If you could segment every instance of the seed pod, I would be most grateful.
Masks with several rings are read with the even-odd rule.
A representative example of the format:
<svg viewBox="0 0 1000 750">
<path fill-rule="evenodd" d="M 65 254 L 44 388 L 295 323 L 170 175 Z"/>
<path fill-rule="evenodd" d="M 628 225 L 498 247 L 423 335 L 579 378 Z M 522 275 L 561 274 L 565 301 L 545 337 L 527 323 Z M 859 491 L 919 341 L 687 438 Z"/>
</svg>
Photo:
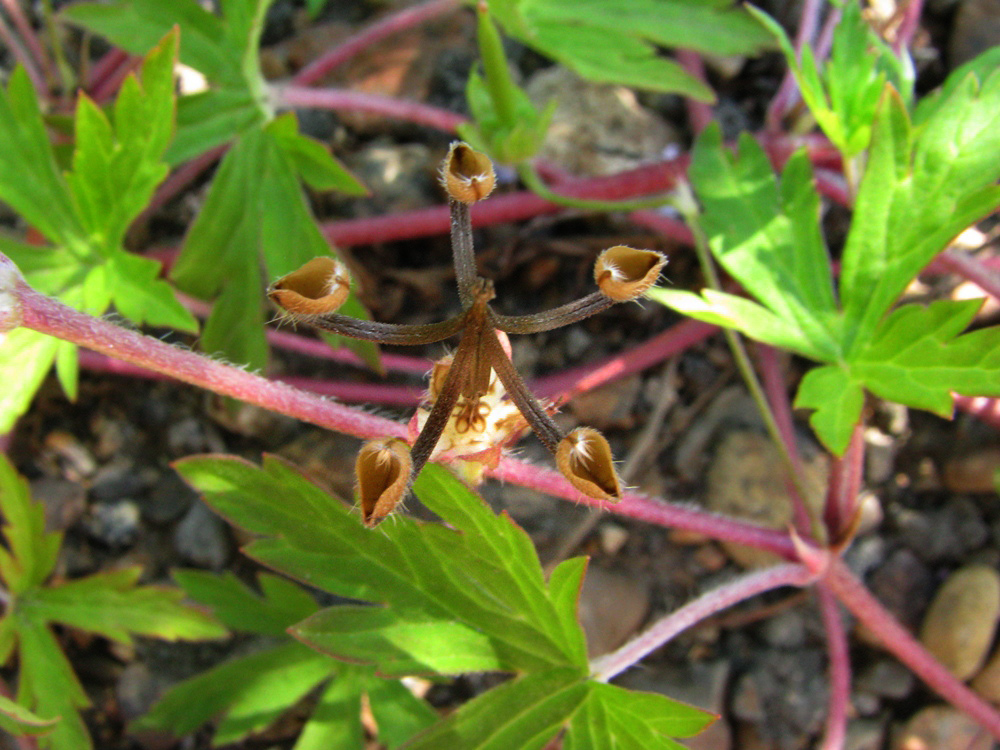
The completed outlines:
<svg viewBox="0 0 1000 750">
<path fill-rule="evenodd" d="M 276 304 L 294 315 L 317 315 L 336 311 L 346 300 L 350 290 L 350 276 L 343 263 L 331 257 L 323 256 L 311 260 L 295 271 L 280 278 L 272 284 L 268 292 L 269 298 Z"/>
<path fill-rule="evenodd" d="M 451 198 L 462 203 L 471 204 L 486 198 L 493 190 L 495 183 L 495 175 L 492 163 L 486 155 L 473 149 L 464 142 L 457 141 L 452 143 L 449 151 L 443 162 L 441 172 L 441 181 L 446 191 Z"/>
<path fill-rule="evenodd" d="M 616 302 L 630 301 L 639 297 L 654 285 L 667 261 L 667 257 L 658 252 L 631 248 L 626 246 L 614 246 L 602 252 L 595 263 L 594 278 L 603 294 Z"/>
<path fill-rule="evenodd" d="M 405 496 L 409 483 L 412 464 L 408 445 L 402 440 L 395 438 L 371 440 L 362 446 L 356 461 L 356 476 L 363 523 L 370 528 L 374 527 L 393 511 Z"/>
<path fill-rule="evenodd" d="M 601 433 L 589 427 L 580 427 L 573 430 L 559 443 L 556 453 L 556 463 L 559 470 L 578 490 L 589 497 L 610 502 L 617 502 L 621 500 L 621 487 L 620 480 L 614 468 L 610 446 Z"/>
</svg>

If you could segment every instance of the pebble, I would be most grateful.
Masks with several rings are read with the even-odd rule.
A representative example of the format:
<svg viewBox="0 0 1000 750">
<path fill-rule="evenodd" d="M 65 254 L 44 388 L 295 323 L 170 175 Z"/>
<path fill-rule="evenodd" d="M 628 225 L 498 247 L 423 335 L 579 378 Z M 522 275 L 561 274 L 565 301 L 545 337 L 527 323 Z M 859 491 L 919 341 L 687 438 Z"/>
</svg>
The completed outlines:
<svg viewBox="0 0 1000 750">
<path fill-rule="evenodd" d="M 601 549 L 604 555 L 615 556 L 624 546 L 627 542 L 630 535 L 628 530 L 617 524 L 610 522 L 603 522 L 598 527 L 598 533 Z"/>
<path fill-rule="evenodd" d="M 993 743 L 989 735 L 972 719 L 951 706 L 943 705 L 928 706 L 915 714 L 895 736 L 892 746 L 892 750 L 991 750 Z"/>
<path fill-rule="evenodd" d="M 708 472 L 706 487 L 706 502 L 710 510 L 750 521 L 771 529 L 786 529 L 792 518 L 792 509 L 785 482 L 784 473 L 778 451 L 767 436 L 755 430 L 733 430 L 722 438 Z M 829 463 L 823 454 L 817 452 L 810 456 L 804 456 L 807 494 L 806 501 L 815 518 L 820 515 L 824 496 Z M 773 553 L 737 544 L 722 542 L 723 546 L 732 559 L 743 567 L 760 567 L 774 563 L 778 559 Z"/>
<path fill-rule="evenodd" d="M 132 461 L 126 458 L 118 458 L 103 466 L 98 470 L 93 479 L 90 490 L 90 496 L 93 501 L 102 502 L 116 501 L 125 498 L 138 496 L 147 490 L 150 485 L 155 479 L 155 473 L 151 473 L 148 468 L 140 470 Z"/>
<path fill-rule="evenodd" d="M 568 404 L 568 408 L 579 421 L 600 430 L 616 428 L 627 429 L 635 425 L 635 407 L 642 389 L 641 378 L 636 374 L 623 379 L 594 389 L 574 397 Z"/>
<path fill-rule="evenodd" d="M 50 531 L 63 531 L 73 525 L 83 514 L 86 508 L 86 490 L 82 485 L 76 482 L 50 477 L 43 477 L 30 483 L 30 492 L 34 501 L 43 503 L 45 509 L 46 529 Z"/>
<path fill-rule="evenodd" d="M 588 654 L 593 657 L 608 653 L 624 643 L 627 638 L 635 633 L 644 620 L 649 610 L 649 588 L 634 576 L 608 570 L 591 565 L 584 579 L 578 608 L 580 622 L 587 636 Z"/>
<path fill-rule="evenodd" d="M 231 543 L 225 523 L 215 516 L 202 501 L 193 503 L 177 527 L 174 534 L 174 547 L 178 554 L 189 564 L 213 570 L 223 570 L 231 555 Z"/>
<path fill-rule="evenodd" d="M 640 104 L 634 92 L 622 86 L 589 82 L 562 66 L 552 66 L 536 72 L 526 84 L 526 91 L 536 106 L 544 107 L 554 100 L 557 104 L 540 156 L 573 174 L 584 175 L 600 175 L 613 174 L 635 167 L 644 162 L 660 158 L 665 149 L 678 142 L 679 136 L 667 122 Z"/>
<path fill-rule="evenodd" d="M 897 441 L 891 436 L 874 427 L 870 427 L 865 430 L 864 436 L 865 444 L 865 474 L 868 484 L 880 484 L 890 479 L 894 471 L 897 446 Z"/>
<path fill-rule="evenodd" d="M 768 618 L 761 626 L 762 636 L 766 643 L 776 648 L 795 649 L 803 647 L 806 643 L 807 627 L 805 613 L 798 609 L 790 609 Z"/>
<path fill-rule="evenodd" d="M 844 750 L 883 750 L 885 738 L 885 727 L 882 721 L 871 719 L 851 720 L 848 725 L 844 746 Z"/>
<path fill-rule="evenodd" d="M 924 646 L 960 680 L 967 680 L 979 671 L 988 653 L 1000 614 L 1000 574 L 994 569 L 981 565 L 969 565 L 953 573 L 938 590 L 927 612 L 920 630 L 920 639 Z"/>
<path fill-rule="evenodd" d="M 152 489 L 141 504 L 142 514 L 145 520 L 157 524 L 165 524 L 180 518 L 199 497 L 198 493 L 185 483 L 175 471 L 171 470 L 161 473 Z"/>
<path fill-rule="evenodd" d="M 121 548 L 128 547 L 135 543 L 140 533 L 140 511 L 138 505 L 129 498 L 111 502 L 97 503 L 91 506 L 90 512 L 85 521 L 86 531 L 92 538 L 112 548 Z"/>
<path fill-rule="evenodd" d="M 934 580 L 930 571 L 910 549 L 900 548 L 889 554 L 884 563 L 877 568 L 868 579 L 869 589 L 892 614 L 903 624 L 912 630 L 916 628 L 933 592 Z M 858 626 L 857 635 L 869 644 L 882 648 L 883 644 L 863 626 Z"/>
<path fill-rule="evenodd" d="M 916 679 L 911 671 L 896 660 L 882 658 L 870 665 L 859 673 L 856 683 L 856 688 L 880 697 L 895 700 L 905 699 L 913 690 L 916 684 Z"/>
<path fill-rule="evenodd" d="M 1000 648 L 998 648 L 990 658 L 986 665 L 975 677 L 971 683 L 971 687 L 985 699 L 996 704 L 1000 704 Z"/>
<path fill-rule="evenodd" d="M 964 452 L 945 461 L 942 471 L 942 480 L 947 489 L 955 493 L 996 493 L 996 474 L 1000 466 L 1000 447 L 991 446 Z"/>
<path fill-rule="evenodd" d="M 948 43 L 948 53 L 949 63 L 952 68 L 956 67 L 994 46 L 1000 45 L 1000 0 L 962 0 L 956 15 Z"/>
<path fill-rule="evenodd" d="M 905 544 L 924 560 L 931 563 L 952 563 L 964 561 L 969 554 L 985 544 L 990 537 L 990 530 L 976 504 L 968 498 L 959 497 L 950 499 L 942 508 L 926 512 L 896 506 L 893 511 L 893 520 Z"/>
</svg>

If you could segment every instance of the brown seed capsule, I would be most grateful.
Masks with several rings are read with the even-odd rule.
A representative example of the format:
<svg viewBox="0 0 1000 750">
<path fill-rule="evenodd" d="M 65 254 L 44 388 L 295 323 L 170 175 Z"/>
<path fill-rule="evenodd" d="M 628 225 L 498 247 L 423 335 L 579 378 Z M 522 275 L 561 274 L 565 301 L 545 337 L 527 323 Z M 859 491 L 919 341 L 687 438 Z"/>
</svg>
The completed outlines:
<svg viewBox="0 0 1000 750">
<path fill-rule="evenodd" d="M 314 258 L 295 271 L 282 277 L 273 283 L 268 292 L 269 298 L 276 304 L 294 315 L 317 315 L 336 311 L 347 299 L 350 287 L 350 276 L 344 264 L 332 257 L 325 256 Z"/>
<path fill-rule="evenodd" d="M 396 438 L 371 440 L 362 446 L 356 461 L 356 476 L 363 523 L 370 528 L 374 527 L 393 511 L 405 496 L 410 479 L 411 465 L 410 449 L 404 441 Z"/>
<path fill-rule="evenodd" d="M 486 155 L 473 149 L 464 142 L 458 141 L 452 143 L 449 151 L 442 164 L 441 175 L 442 184 L 451 198 L 462 203 L 471 204 L 486 198 L 493 190 L 495 183 L 495 175 L 492 163 Z"/>
<path fill-rule="evenodd" d="M 646 292 L 657 280 L 668 259 L 662 254 L 654 251 L 636 249 L 625 246 L 615 246 L 602 252 L 595 263 L 594 278 L 604 295 L 617 302 L 634 300 Z"/>
<path fill-rule="evenodd" d="M 614 468 L 610 446 L 601 433 L 589 427 L 580 427 L 573 430 L 559 443 L 556 453 L 556 463 L 559 470 L 579 491 L 590 497 L 610 502 L 617 502 L 621 500 L 621 487 L 620 480 Z"/>
</svg>

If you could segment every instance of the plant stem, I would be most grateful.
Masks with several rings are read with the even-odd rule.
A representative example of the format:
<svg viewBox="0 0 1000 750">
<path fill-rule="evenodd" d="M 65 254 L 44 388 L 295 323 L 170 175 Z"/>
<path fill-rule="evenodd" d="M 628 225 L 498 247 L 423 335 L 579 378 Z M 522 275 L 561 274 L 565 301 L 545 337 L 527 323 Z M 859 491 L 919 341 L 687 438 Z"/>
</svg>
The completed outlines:
<svg viewBox="0 0 1000 750">
<path fill-rule="evenodd" d="M 835 458 L 831 469 L 824 514 L 824 519 L 830 542 L 835 545 L 844 542 L 842 536 L 852 526 L 857 506 L 857 499 L 860 489 L 864 455 L 864 427 L 859 423 L 853 430 L 847 449 L 842 457 Z"/>
<path fill-rule="evenodd" d="M 10 16 L 35 64 L 47 83 L 47 87 L 54 88 L 56 84 L 52 63 L 44 47 L 24 13 L 17 0 L 0 0 Z M 39 91 L 40 94 L 45 93 L 44 89 Z"/>
<path fill-rule="evenodd" d="M 967 714 L 990 732 L 994 738 L 1000 739 L 1000 714 L 989 704 L 956 678 L 919 643 L 908 630 L 897 621 L 849 570 L 843 561 L 834 558 L 825 580 L 834 594 L 851 612 L 881 640 L 884 647 L 945 699 Z"/>
<path fill-rule="evenodd" d="M 275 108 L 313 108 L 335 110 L 349 110 L 383 115 L 424 125 L 453 134 L 458 125 L 467 121 L 466 117 L 435 107 L 418 102 L 354 91 L 335 89 L 315 89 L 287 84 L 283 85 L 272 85 L 269 89 L 270 101 Z"/>
<path fill-rule="evenodd" d="M 984 422 L 1000 429 L 1000 399 L 984 397 L 969 397 L 953 395 L 956 408 L 960 409 L 975 416 Z"/>
<path fill-rule="evenodd" d="M 957 251 L 946 250 L 937 255 L 933 264 L 943 270 L 954 273 L 977 285 L 984 291 L 995 298 L 1000 300 L 1000 274 L 981 263 L 974 258 Z"/>
<path fill-rule="evenodd" d="M 405 437 L 407 428 L 393 421 L 368 414 L 224 364 L 84 314 L 33 290 L 25 283 L 10 260 L 0 253 L 0 301 L 9 294 L 20 325 L 169 376 L 223 395 L 229 396 L 330 429 L 363 438 L 390 436 Z"/>
<path fill-rule="evenodd" d="M 805 483 L 798 464 L 793 457 L 791 444 L 786 442 L 740 338 L 733 329 L 723 328 L 723 332 L 742 378 L 763 419 L 766 430 L 777 448 L 788 477 L 797 491 L 790 493 L 794 517 L 797 524 L 801 524 L 800 535 L 808 533 L 813 522 L 802 499 L 806 496 Z M 722 286 L 696 213 L 682 210 L 694 236 L 694 246 L 708 286 L 717 291 L 722 291 Z"/>
<path fill-rule="evenodd" d="M 615 211 L 633 211 L 660 207 L 666 204 L 669 200 L 668 196 L 659 195 L 641 199 L 630 200 L 595 200 L 575 197 L 556 192 L 550 189 L 531 164 L 527 163 L 518 166 L 518 174 L 525 185 L 533 192 L 544 199 L 561 206 L 588 211 L 602 212 Z"/>
<path fill-rule="evenodd" d="M 684 102 L 687 113 L 688 124 L 693 133 L 697 135 L 714 120 L 712 108 L 708 103 L 696 100 L 690 97 L 685 97 Z M 704 63 L 701 56 L 692 50 L 686 49 L 677 49 L 676 54 L 677 62 L 693 77 L 707 85 Z"/>
<path fill-rule="evenodd" d="M 0 41 L 4 42 L 12 53 L 15 59 L 23 66 L 40 98 L 47 95 L 47 87 L 44 77 L 32 58 L 15 35 L 2 15 L 0 15 Z"/>
<path fill-rule="evenodd" d="M 306 86 L 314 84 L 336 68 L 359 53 L 364 49 L 393 34 L 447 13 L 459 7 L 459 0 L 432 0 L 397 11 L 377 21 L 326 52 L 305 66 L 292 77 L 291 82 L 300 86 Z"/>
<path fill-rule="evenodd" d="M 829 680 L 830 690 L 827 715 L 821 750 L 843 750 L 846 734 L 851 684 L 851 670 L 848 641 L 838 604 L 828 585 L 820 581 L 815 589 L 824 626 L 829 664 Z"/>
<path fill-rule="evenodd" d="M 768 106 L 766 116 L 766 125 L 768 130 L 772 132 L 781 132 L 781 121 L 791 110 L 799 100 L 799 94 L 796 81 L 792 71 L 788 69 L 775 95 Z M 795 50 L 800 56 L 803 47 L 811 43 L 816 32 L 822 0 L 804 0 L 800 14 L 795 41 Z"/>
<path fill-rule="evenodd" d="M 747 599 L 770 590 L 787 586 L 804 586 L 814 580 L 813 574 L 800 564 L 782 564 L 763 570 L 749 573 L 705 593 L 656 622 L 648 629 L 612 653 L 593 660 L 590 665 L 593 678 L 602 682 L 607 682 L 674 638 L 680 633 L 705 619 Z"/>
</svg>

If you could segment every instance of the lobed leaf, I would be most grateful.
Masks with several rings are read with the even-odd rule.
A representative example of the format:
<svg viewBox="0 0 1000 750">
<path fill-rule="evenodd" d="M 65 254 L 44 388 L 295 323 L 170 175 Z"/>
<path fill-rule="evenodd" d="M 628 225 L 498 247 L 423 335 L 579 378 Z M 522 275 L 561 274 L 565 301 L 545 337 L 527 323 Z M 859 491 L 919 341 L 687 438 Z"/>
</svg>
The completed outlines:
<svg viewBox="0 0 1000 750">
<path fill-rule="evenodd" d="M 0 510 L 3 516 L 3 534 L 7 543 L 7 548 L 0 547 L 0 574 L 10 594 L 18 596 L 44 583 L 55 567 L 62 539 L 61 533 L 47 532 L 45 528 L 45 513 L 43 504 L 32 501 L 27 481 L 19 476 L 7 457 L 0 454 Z"/>
<path fill-rule="evenodd" d="M 4 695 L 0 695 L 0 729 L 6 732 L 17 736 L 42 734 L 52 729 L 59 719 L 43 719 Z"/>
<path fill-rule="evenodd" d="M 420 640 L 404 638 L 406 623 L 417 623 L 415 631 L 426 636 L 428 624 L 450 622 L 451 636 L 490 642 L 490 668 L 523 670 L 570 664 L 582 670 L 587 663 L 580 626 L 555 610 L 529 538 L 506 518 L 496 518 L 479 499 L 444 470 L 434 466 L 417 480 L 415 489 L 426 504 L 456 527 L 457 531 L 400 518 L 377 533 L 369 532 L 345 507 L 274 458 L 267 458 L 261 469 L 236 460 L 190 459 L 179 463 L 178 469 L 217 511 L 236 524 L 267 537 L 252 543 L 246 551 L 267 565 L 340 596 L 386 604 L 393 617 L 378 621 L 380 608 L 369 609 L 370 614 L 357 614 L 358 608 L 322 611 L 317 622 L 333 623 L 364 616 L 384 641 L 394 644 L 392 654 L 368 654 L 379 670 L 392 672 L 404 653 L 415 662 L 434 665 L 448 659 L 452 651 L 444 638 Z M 359 636 L 355 643 L 373 643 L 375 636 Z M 313 627 L 308 637 L 319 635 Z"/>
<path fill-rule="evenodd" d="M 99 573 L 46 588 L 41 588 L 25 595 L 25 606 L 30 607 L 33 618 L 68 625 L 100 634 L 112 640 L 129 644 L 133 635 L 151 636 L 169 640 L 196 640 L 224 637 L 228 632 L 206 614 L 182 605 L 183 592 L 175 588 L 136 585 L 142 569 L 135 566 L 112 571 Z"/>
</svg>

